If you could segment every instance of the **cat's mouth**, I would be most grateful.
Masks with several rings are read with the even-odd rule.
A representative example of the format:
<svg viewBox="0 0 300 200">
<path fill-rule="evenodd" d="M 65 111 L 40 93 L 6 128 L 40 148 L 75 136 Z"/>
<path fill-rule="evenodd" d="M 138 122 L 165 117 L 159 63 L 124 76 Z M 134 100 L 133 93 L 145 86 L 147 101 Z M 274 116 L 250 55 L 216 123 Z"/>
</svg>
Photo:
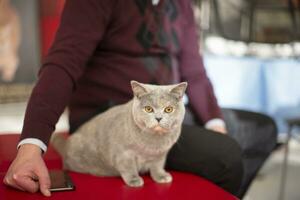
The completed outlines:
<svg viewBox="0 0 300 200">
<path fill-rule="evenodd" d="M 163 126 L 157 125 L 153 127 L 152 130 L 156 133 L 161 135 L 164 134 L 168 133 L 170 131 L 168 129 L 161 127 Z"/>
</svg>

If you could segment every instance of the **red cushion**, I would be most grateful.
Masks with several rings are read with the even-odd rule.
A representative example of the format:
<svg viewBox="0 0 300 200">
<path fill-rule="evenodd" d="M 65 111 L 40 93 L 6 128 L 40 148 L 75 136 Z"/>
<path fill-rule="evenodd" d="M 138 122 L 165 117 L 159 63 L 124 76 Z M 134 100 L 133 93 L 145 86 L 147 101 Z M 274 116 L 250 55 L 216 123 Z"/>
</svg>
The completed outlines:
<svg viewBox="0 0 300 200">
<path fill-rule="evenodd" d="M 150 200 L 163 199 L 170 199 L 174 200 L 191 199 L 220 200 L 232 200 L 237 199 L 233 196 L 212 183 L 197 176 L 191 174 L 172 171 L 173 181 L 171 184 L 157 184 L 148 176 L 143 176 L 145 184 L 142 188 L 131 188 L 125 185 L 122 180 L 118 177 L 109 178 L 99 177 L 72 172 L 70 174 L 76 186 L 76 191 L 52 193 L 52 199 L 70 199 L 74 200 L 78 199 L 82 199 L 86 200 L 91 199 L 110 199 L 108 200 L 121 199 L 127 200 L 136 199 Z M 2 180 L 9 165 L 16 153 L 16 145 L 19 137 L 16 133 L 12 135 L 0 135 L 0 179 Z M 0 194 L 1 200 L 12 199 L 20 199 L 24 200 L 29 199 L 36 199 L 42 197 L 40 193 L 34 194 L 30 194 L 15 190 L 5 186 L 1 180 L 0 187 Z M 61 159 L 51 146 L 50 146 L 45 156 L 46 163 L 49 169 L 62 169 L 62 164 Z"/>
</svg>

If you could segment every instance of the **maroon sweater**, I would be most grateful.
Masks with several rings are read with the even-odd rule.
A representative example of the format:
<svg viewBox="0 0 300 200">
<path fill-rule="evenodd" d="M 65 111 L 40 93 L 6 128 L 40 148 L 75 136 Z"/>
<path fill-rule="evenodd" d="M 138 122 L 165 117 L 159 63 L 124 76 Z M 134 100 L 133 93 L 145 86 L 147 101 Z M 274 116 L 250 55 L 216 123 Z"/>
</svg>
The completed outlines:
<svg viewBox="0 0 300 200">
<path fill-rule="evenodd" d="M 207 77 L 199 51 L 192 8 L 189 0 L 161 0 L 157 6 L 152 5 L 151 0 L 68 0 L 64 9 L 60 25 L 54 42 L 39 72 L 39 79 L 33 91 L 27 107 L 21 139 L 32 137 L 42 140 L 46 145 L 65 106 L 69 107 L 70 125 L 82 122 L 102 105 L 108 102 L 121 103 L 128 101 L 133 97 L 130 86 L 130 79 L 145 83 L 168 84 L 186 80 L 189 84 L 187 92 L 191 108 L 202 125 L 210 119 L 222 117 L 210 82 Z"/>
</svg>

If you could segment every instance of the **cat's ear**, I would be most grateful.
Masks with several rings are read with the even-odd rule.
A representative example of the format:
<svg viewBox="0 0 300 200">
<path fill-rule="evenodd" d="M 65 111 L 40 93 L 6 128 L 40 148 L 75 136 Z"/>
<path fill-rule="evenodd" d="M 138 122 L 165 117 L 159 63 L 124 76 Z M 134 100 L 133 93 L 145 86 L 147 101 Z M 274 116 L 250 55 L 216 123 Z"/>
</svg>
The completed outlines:
<svg viewBox="0 0 300 200">
<path fill-rule="evenodd" d="M 132 80 L 131 83 L 132 90 L 134 95 L 135 96 L 139 98 L 144 95 L 148 93 L 148 92 L 144 85 L 136 81 Z"/>
<path fill-rule="evenodd" d="M 174 95 L 177 99 L 181 99 L 182 98 L 184 94 L 188 84 L 186 83 L 188 82 L 182 82 L 178 84 L 173 86 L 170 91 L 170 93 Z"/>
</svg>

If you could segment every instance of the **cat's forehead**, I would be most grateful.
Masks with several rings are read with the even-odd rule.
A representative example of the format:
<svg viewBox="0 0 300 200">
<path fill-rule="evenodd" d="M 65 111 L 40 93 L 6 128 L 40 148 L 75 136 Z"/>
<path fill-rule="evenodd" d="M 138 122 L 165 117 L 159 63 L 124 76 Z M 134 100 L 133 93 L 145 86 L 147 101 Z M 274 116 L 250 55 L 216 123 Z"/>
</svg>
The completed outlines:
<svg viewBox="0 0 300 200">
<path fill-rule="evenodd" d="M 140 101 L 142 105 L 151 105 L 157 107 L 163 107 L 167 105 L 174 105 L 178 103 L 177 99 L 171 94 L 170 93 L 165 91 L 166 90 L 154 90 L 156 91 L 152 91 L 146 95 L 141 98 Z"/>
</svg>

